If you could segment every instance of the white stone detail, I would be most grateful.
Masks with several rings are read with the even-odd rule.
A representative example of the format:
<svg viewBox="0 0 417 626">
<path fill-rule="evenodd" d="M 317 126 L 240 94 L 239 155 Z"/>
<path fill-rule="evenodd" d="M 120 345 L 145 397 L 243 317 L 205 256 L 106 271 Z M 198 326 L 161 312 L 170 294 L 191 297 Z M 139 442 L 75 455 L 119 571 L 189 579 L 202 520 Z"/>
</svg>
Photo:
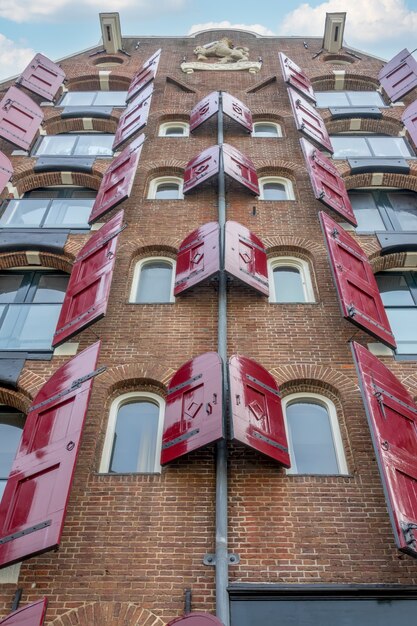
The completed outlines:
<svg viewBox="0 0 417 626">
<path fill-rule="evenodd" d="M 66 342 L 54 349 L 54 356 L 72 356 L 76 355 L 78 350 L 79 344 L 78 342 Z"/>
<path fill-rule="evenodd" d="M 34 265 L 38 266 L 41 265 L 40 255 L 39 252 L 35 251 L 27 251 L 26 254 L 27 264 L 30 265 Z"/>
<path fill-rule="evenodd" d="M 385 345 L 379 342 L 372 342 L 367 344 L 368 349 L 373 355 L 378 356 L 393 356 L 394 353 L 392 349 Z"/>
<path fill-rule="evenodd" d="M 372 176 L 371 181 L 371 185 L 374 186 L 380 186 L 383 184 L 383 180 L 384 174 L 382 173 L 373 173 Z"/>
<path fill-rule="evenodd" d="M 21 565 L 21 561 L 15 564 L 0 570 L 0 584 L 17 584 L 19 577 Z"/>
<path fill-rule="evenodd" d="M 337 90 L 344 90 L 345 76 L 346 71 L 344 70 L 333 70 L 334 76 L 335 76 L 335 80 L 334 89 Z"/>
<path fill-rule="evenodd" d="M 93 123 L 93 119 L 91 118 L 83 118 L 83 126 L 84 130 L 94 130 Z"/>
<path fill-rule="evenodd" d="M 100 89 L 103 91 L 109 91 L 109 79 L 111 72 L 112 71 L 106 70 L 100 70 L 99 73 Z"/>
<path fill-rule="evenodd" d="M 104 222 L 97 222 L 91 225 L 91 231 L 96 231 L 100 229 L 104 224 Z"/>
<path fill-rule="evenodd" d="M 72 173 L 70 172 L 61 172 L 61 181 L 63 185 L 72 185 L 73 183 Z"/>
<path fill-rule="evenodd" d="M 228 64 L 222 63 L 215 63 L 193 62 L 185 62 L 181 64 L 181 69 L 184 73 L 189 74 L 193 73 L 195 70 L 200 71 L 230 71 L 247 70 L 251 73 L 256 73 L 260 71 L 262 67 L 262 62 L 239 61 L 241 62 L 229 63 Z"/>
<path fill-rule="evenodd" d="M 405 267 L 409 267 L 416 268 L 417 266 L 417 252 L 407 252 L 405 258 L 404 268 Z"/>
<path fill-rule="evenodd" d="M 350 123 L 349 130 L 353 131 L 357 131 L 361 129 L 361 121 L 363 121 L 359 118 L 354 118 L 356 119 L 351 119 Z"/>
</svg>

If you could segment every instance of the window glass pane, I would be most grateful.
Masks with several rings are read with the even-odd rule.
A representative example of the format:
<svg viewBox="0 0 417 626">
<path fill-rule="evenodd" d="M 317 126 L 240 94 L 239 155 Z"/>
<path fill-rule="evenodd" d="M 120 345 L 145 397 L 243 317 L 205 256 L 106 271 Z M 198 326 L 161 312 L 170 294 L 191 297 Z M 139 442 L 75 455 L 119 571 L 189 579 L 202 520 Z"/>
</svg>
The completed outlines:
<svg viewBox="0 0 417 626">
<path fill-rule="evenodd" d="M 90 198 L 95 199 L 97 193 L 95 190 L 89 189 L 79 189 L 75 188 L 73 189 L 69 189 L 69 197 L 72 198 Z"/>
<path fill-rule="evenodd" d="M 63 302 L 69 278 L 69 276 L 62 274 L 45 274 L 40 277 L 36 292 L 33 298 L 33 302 L 38 303 L 56 303 Z"/>
<path fill-rule="evenodd" d="M 317 107 L 321 108 L 338 107 L 346 107 L 350 105 L 344 92 L 315 92 L 316 97 L 317 101 Z"/>
<path fill-rule="evenodd" d="M 300 271 L 295 267 L 285 266 L 274 267 L 273 271 L 275 295 L 275 302 L 305 302 L 305 298 Z"/>
<path fill-rule="evenodd" d="M 410 150 L 402 137 L 369 137 L 368 140 L 370 143 L 373 152 L 376 157 L 391 157 L 399 156 L 407 158 L 412 155 Z"/>
<path fill-rule="evenodd" d="M 114 139 L 114 135 L 96 134 L 89 134 L 87 135 L 81 135 L 76 146 L 75 156 L 112 156 L 112 146 Z"/>
<path fill-rule="evenodd" d="M 397 354 L 410 354 L 417 355 L 417 307 L 413 307 L 411 308 L 387 308 L 386 311 L 397 345 Z"/>
<path fill-rule="evenodd" d="M 89 228 L 88 219 L 94 202 L 94 198 L 77 199 L 70 198 L 66 199 L 59 199 L 53 200 L 45 222 L 46 227 Z"/>
<path fill-rule="evenodd" d="M 87 106 L 92 105 L 95 96 L 95 92 L 67 92 L 64 96 L 59 106 L 65 107 L 66 106 Z"/>
<path fill-rule="evenodd" d="M 0 329 L 0 350 L 50 350 L 52 339 L 56 326 L 59 314 L 61 308 L 61 304 L 9 304 Z"/>
<path fill-rule="evenodd" d="M 367 157 L 372 155 L 364 137 L 352 136 L 332 136 L 331 141 L 334 151 L 333 158 Z"/>
<path fill-rule="evenodd" d="M 118 412 L 109 470 L 111 472 L 153 472 L 155 465 L 155 455 L 158 431 L 159 407 L 154 403 L 145 401 L 122 404 Z"/>
<path fill-rule="evenodd" d="M 126 107 L 126 98 L 127 92 L 123 91 L 109 91 L 107 92 L 101 91 L 96 93 L 94 104 L 96 106 L 103 106 Z"/>
<path fill-rule="evenodd" d="M 268 200 L 283 200 L 287 199 L 286 188 L 284 184 L 271 182 L 272 183 L 265 183 L 262 185 L 263 193 L 263 199 Z"/>
<path fill-rule="evenodd" d="M 14 273 L 9 274 L 0 274 L 0 303 L 11 303 L 15 301 L 17 296 L 17 292 L 22 285 L 25 278 L 25 274 Z"/>
<path fill-rule="evenodd" d="M 33 199 L 37 199 L 41 198 L 48 199 L 59 197 L 59 195 L 63 193 L 64 189 L 50 188 L 46 188 L 42 189 L 35 189 L 24 193 L 24 200 L 29 198 Z"/>
<path fill-rule="evenodd" d="M 54 136 L 46 136 L 42 137 L 42 141 L 36 149 L 35 154 L 39 156 L 44 155 L 71 156 L 77 137 L 76 135 L 56 135 Z"/>
<path fill-rule="evenodd" d="M 376 204 L 374 196 L 371 192 L 358 192 L 350 193 L 349 195 L 351 202 L 358 224 L 358 231 L 376 231 L 380 230 L 382 231 L 386 230 L 384 223 Z"/>
<path fill-rule="evenodd" d="M 339 471 L 328 412 L 324 406 L 311 402 L 305 401 L 287 405 L 286 412 L 289 435 L 297 469 L 297 473 L 322 474 L 337 474 Z"/>
<path fill-rule="evenodd" d="M 172 271 L 172 266 L 170 263 L 158 262 L 147 263 L 143 265 L 140 272 L 139 283 L 136 298 L 136 302 L 141 303 L 148 303 L 169 302 L 171 295 Z"/>
<path fill-rule="evenodd" d="M 8 414 L 4 413 L 0 413 L 0 479 L 7 479 L 12 465 L 21 436 L 25 420 L 24 416 L 18 413 L 12 413 Z"/>
<path fill-rule="evenodd" d="M 254 134 L 258 137 L 278 137 L 279 135 L 277 127 L 273 124 L 263 123 L 256 123 L 254 126 Z"/>
<path fill-rule="evenodd" d="M 351 105 L 354 106 L 373 106 L 377 107 L 384 106 L 384 103 L 379 93 L 375 91 L 348 91 L 347 95 Z"/>
<path fill-rule="evenodd" d="M 165 135 L 168 136 L 183 136 L 185 133 L 185 128 L 180 126 L 171 126 L 165 129 Z"/>
<path fill-rule="evenodd" d="M 417 231 L 417 194 L 410 192 L 387 192 L 389 200 L 395 212 L 395 216 L 400 224 L 401 230 L 406 231 Z"/>
<path fill-rule="evenodd" d="M 161 183 L 157 185 L 155 196 L 156 199 L 179 199 L 179 183 Z"/>
<path fill-rule="evenodd" d="M 402 306 L 413 305 L 414 302 L 405 277 L 403 274 L 399 274 L 388 272 L 384 272 L 375 275 L 383 303 L 386 306 Z"/>
<path fill-rule="evenodd" d="M 35 228 L 39 227 L 44 216 L 49 202 L 47 199 L 43 200 L 30 199 L 11 200 L 8 204 L 3 214 L 0 219 L 0 223 L 1 227 L 9 226 L 15 228 Z"/>
</svg>

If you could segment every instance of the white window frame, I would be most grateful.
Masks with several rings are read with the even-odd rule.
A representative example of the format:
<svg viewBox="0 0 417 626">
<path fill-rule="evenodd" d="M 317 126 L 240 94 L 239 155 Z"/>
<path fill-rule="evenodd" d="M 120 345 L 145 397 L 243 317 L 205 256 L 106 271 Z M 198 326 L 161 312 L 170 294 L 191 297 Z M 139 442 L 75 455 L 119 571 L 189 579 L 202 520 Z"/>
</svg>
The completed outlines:
<svg viewBox="0 0 417 626">
<path fill-rule="evenodd" d="M 160 124 L 159 129 L 158 136 L 163 137 L 180 138 L 189 136 L 189 125 L 187 122 L 177 121 L 171 121 Z M 180 135 L 168 135 L 166 131 L 173 127 L 177 128 L 181 128 L 184 132 Z"/>
<path fill-rule="evenodd" d="M 179 185 L 179 197 L 176 199 L 180 200 L 184 199 L 183 190 L 183 179 L 179 177 L 175 176 L 165 176 L 163 177 L 158 177 L 151 180 L 149 184 L 147 199 L 150 199 L 164 201 L 171 201 L 162 199 L 156 197 L 157 190 L 159 185 L 164 184 L 175 183 Z"/>
<path fill-rule="evenodd" d="M 158 304 L 173 303 L 175 302 L 174 291 L 175 277 L 176 261 L 170 257 L 156 256 L 148 257 L 141 259 L 136 263 L 133 276 L 132 285 L 129 298 L 129 303 L 141 305 L 142 304 Z M 141 303 L 136 301 L 135 297 L 138 289 L 141 272 L 144 266 L 149 263 L 157 262 L 159 261 L 169 263 L 172 268 L 170 299 L 165 302 L 145 302 Z"/>
<path fill-rule="evenodd" d="M 328 413 L 336 458 L 339 470 L 338 475 L 349 475 L 340 428 L 339 421 L 337 415 L 336 407 L 331 400 L 324 396 L 313 392 L 298 392 L 287 396 L 282 399 L 282 407 L 288 443 L 291 462 L 291 468 L 287 469 L 286 473 L 290 475 L 295 475 L 300 474 L 297 470 L 293 446 L 287 421 L 286 411 L 287 405 L 312 401 L 317 404 L 324 406 Z M 328 475 L 326 474 L 316 474 L 322 476 Z M 317 475 L 313 473 L 310 475 Z"/>
<path fill-rule="evenodd" d="M 265 200 L 264 195 L 264 185 L 272 183 L 280 184 L 284 186 L 287 198 L 280 200 L 270 200 L 266 199 L 266 201 L 273 202 L 281 202 L 289 200 L 295 200 L 295 197 L 292 182 L 288 179 L 283 177 L 277 176 L 267 176 L 259 178 L 258 182 L 260 191 L 259 200 Z"/>
<path fill-rule="evenodd" d="M 295 257 L 283 256 L 281 257 L 273 257 L 268 260 L 268 269 L 270 289 L 269 302 L 277 304 L 306 304 L 315 302 L 315 296 L 310 271 L 310 267 L 308 262 L 302 259 Z M 304 301 L 295 301 L 289 300 L 285 302 L 277 302 L 276 297 L 273 272 L 275 268 L 283 266 L 296 268 L 299 272 L 301 279 L 304 295 Z"/>
<path fill-rule="evenodd" d="M 257 121 L 253 123 L 253 129 L 251 135 L 252 137 L 268 139 L 274 139 L 281 138 L 283 137 L 281 125 L 277 123 L 272 121 L 266 120 L 257 120 Z M 275 127 L 277 131 L 277 135 L 276 136 L 266 137 L 261 137 L 256 134 L 256 129 L 257 125 L 265 125 L 263 124 L 267 124 Z"/>
<path fill-rule="evenodd" d="M 159 408 L 159 419 L 157 437 L 157 443 L 155 451 L 155 458 L 154 467 L 151 472 L 128 472 L 128 474 L 136 474 L 161 473 L 161 467 L 160 463 L 165 406 L 165 400 L 159 395 L 149 392 L 134 391 L 122 394 L 115 399 L 111 404 L 102 455 L 99 468 L 99 473 L 115 475 L 123 475 L 123 473 L 109 472 L 112 448 L 118 413 L 122 405 L 136 399 L 139 401 L 148 400 L 156 404 Z"/>
</svg>

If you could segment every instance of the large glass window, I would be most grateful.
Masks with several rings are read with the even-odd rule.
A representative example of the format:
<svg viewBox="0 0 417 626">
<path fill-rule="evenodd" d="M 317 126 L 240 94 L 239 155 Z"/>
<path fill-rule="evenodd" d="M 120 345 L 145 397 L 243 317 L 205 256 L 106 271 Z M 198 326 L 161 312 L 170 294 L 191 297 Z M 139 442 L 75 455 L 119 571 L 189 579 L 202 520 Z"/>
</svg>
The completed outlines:
<svg viewBox="0 0 417 626">
<path fill-rule="evenodd" d="M 131 297 L 130 301 L 137 303 L 168 303 L 174 301 L 173 292 L 173 280 L 174 276 L 173 267 L 173 260 L 161 257 L 156 257 L 151 259 L 146 259 L 139 262 L 136 267 L 133 281 Z"/>
<path fill-rule="evenodd" d="M 0 404 L 0 502 L 2 497 L 17 449 L 19 444 L 25 421 L 25 417 L 21 413 L 14 409 Z"/>
<path fill-rule="evenodd" d="M 33 156 L 60 156 L 64 157 L 91 156 L 113 157 L 112 145 L 114 140 L 114 135 L 109 134 L 91 133 L 85 134 L 65 134 L 42 136 L 36 145 L 33 152 Z"/>
<path fill-rule="evenodd" d="M 401 157 L 406 159 L 415 156 L 406 140 L 402 137 L 378 136 L 374 135 L 361 136 L 352 134 L 350 135 L 335 135 L 330 137 L 334 151 L 333 158 L 337 159 L 352 158 L 363 158 L 382 157 L 390 158 Z"/>
<path fill-rule="evenodd" d="M 405 356 L 408 355 L 417 357 L 417 271 L 388 271 L 375 274 L 383 303 L 397 344 L 397 354 Z"/>
<path fill-rule="evenodd" d="M 46 271 L 6 271 L 0 272 L 0 351 L 20 350 L 31 351 L 51 351 L 51 343 L 66 290 L 69 277 L 62 272 Z"/>
<path fill-rule="evenodd" d="M 381 231 L 417 231 L 417 194 L 413 191 L 389 189 L 373 190 L 375 189 L 365 189 L 361 190 L 351 190 L 349 194 L 353 209 L 358 222 L 358 231 L 368 232 Z"/>
<path fill-rule="evenodd" d="M 335 91 L 319 92 L 315 92 L 318 108 L 342 107 L 376 107 L 380 108 L 386 106 L 380 94 L 376 91 Z"/>
<path fill-rule="evenodd" d="M 88 220 L 96 195 L 95 191 L 82 188 L 52 188 L 38 189 L 28 192 L 20 199 L 5 200 L 0 206 L 0 228 L 49 228 L 89 229 Z"/>
<path fill-rule="evenodd" d="M 124 107 L 126 106 L 126 91 L 76 91 L 72 92 L 66 92 L 63 96 L 58 106 L 62 107 L 75 106 L 73 107 L 92 106 L 101 106 Z"/>
</svg>

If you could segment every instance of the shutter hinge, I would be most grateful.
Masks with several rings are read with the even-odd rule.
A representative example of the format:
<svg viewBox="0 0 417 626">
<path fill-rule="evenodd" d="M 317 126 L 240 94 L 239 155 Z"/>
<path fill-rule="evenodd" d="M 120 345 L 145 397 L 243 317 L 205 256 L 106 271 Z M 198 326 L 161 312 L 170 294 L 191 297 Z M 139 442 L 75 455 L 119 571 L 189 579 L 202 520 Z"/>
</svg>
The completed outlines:
<svg viewBox="0 0 417 626">
<path fill-rule="evenodd" d="M 201 429 L 195 429 L 181 435 L 174 439 L 162 444 L 162 448 L 163 450 L 168 449 L 173 446 L 186 440 L 199 433 Z"/>
<path fill-rule="evenodd" d="M 276 396 L 280 398 L 281 396 L 280 392 L 270 386 L 267 385 L 256 378 L 246 373 L 245 375 L 247 379 L 263 388 Z"/>
<path fill-rule="evenodd" d="M 115 231 L 103 239 L 95 246 L 82 255 L 76 256 L 75 263 L 82 261 L 89 256 L 94 252 L 103 247 L 107 243 L 113 239 L 125 229 L 127 228 L 127 224 L 124 224 Z"/>
<path fill-rule="evenodd" d="M 288 453 L 288 448 L 269 438 L 262 434 L 257 431 L 253 431 L 253 436 L 270 445 L 273 447 L 278 449 L 286 453 Z"/>
<path fill-rule="evenodd" d="M 103 366 L 86 375 L 77 379 L 72 382 L 70 387 L 48 398 L 40 403 L 31 406 L 28 412 L 31 412 L 37 410 L 42 407 L 51 402 L 58 400 L 68 394 L 79 388 L 83 383 L 107 370 L 106 366 Z"/>
<path fill-rule="evenodd" d="M 0 545 L 2 545 L 19 538 L 45 528 L 52 525 L 52 520 L 48 520 L 43 522 L 42 522 L 30 527 L 26 528 L 25 529 L 9 535 L 0 539 Z"/>
<path fill-rule="evenodd" d="M 202 374 L 199 374 L 176 386 L 171 388 L 167 390 L 167 395 L 169 395 L 185 387 L 202 378 Z"/>
<path fill-rule="evenodd" d="M 414 550 L 417 550 L 417 541 L 412 531 L 417 529 L 417 523 L 401 522 L 401 528 L 403 532 L 405 541 L 408 546 Z"/>
</svg>

